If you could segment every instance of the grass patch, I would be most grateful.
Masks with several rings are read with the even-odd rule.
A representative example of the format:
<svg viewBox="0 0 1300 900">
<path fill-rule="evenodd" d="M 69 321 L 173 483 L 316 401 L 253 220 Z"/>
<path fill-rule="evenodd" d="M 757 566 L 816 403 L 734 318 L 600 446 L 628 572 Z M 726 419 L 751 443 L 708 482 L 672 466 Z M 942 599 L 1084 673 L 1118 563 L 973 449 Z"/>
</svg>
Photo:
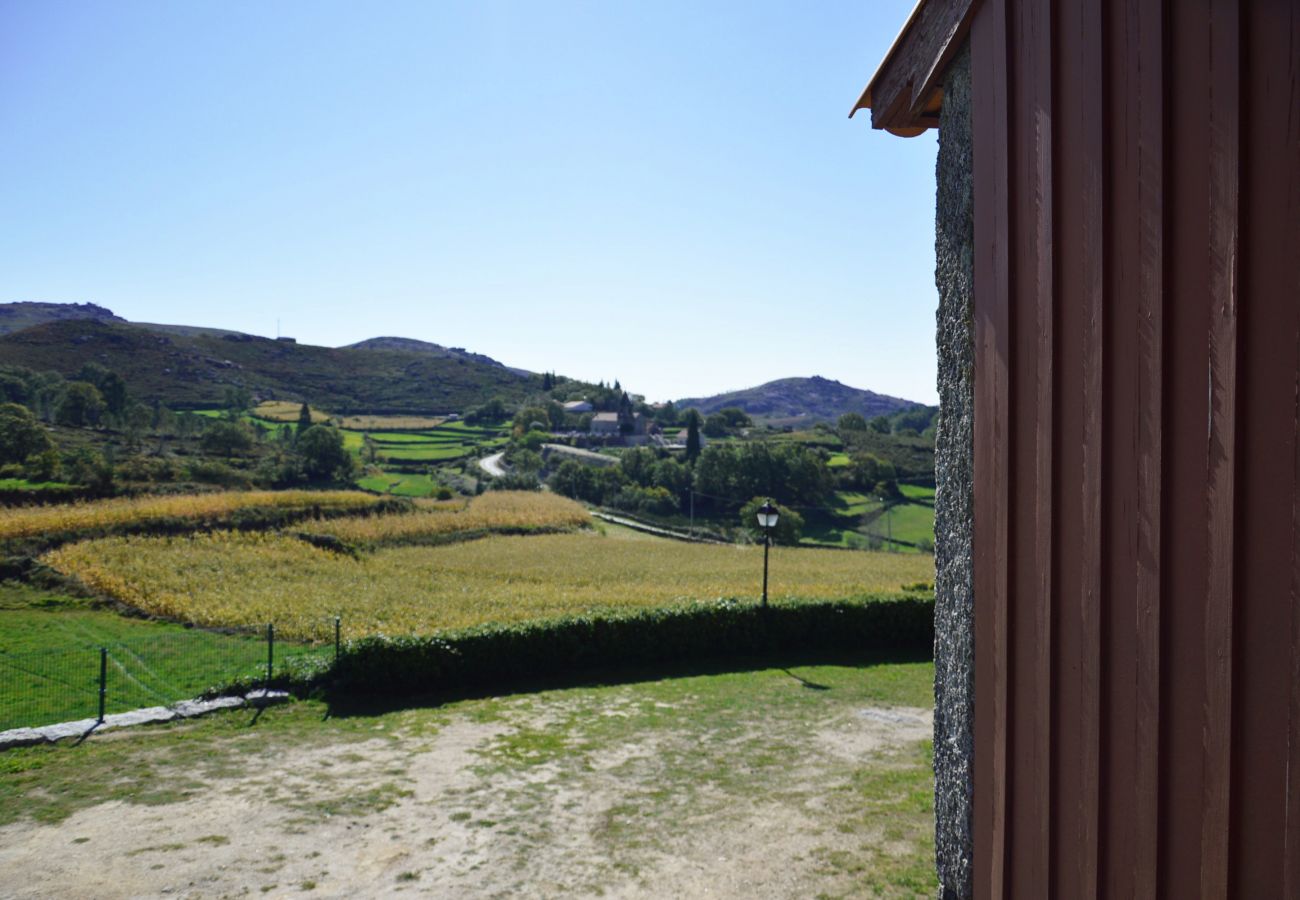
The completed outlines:
<svg viewBox="0 0 1300 900">
<path fill-rule="evenodd" d="M 0 730 L 95 717 L 98 709 L 98 684 L 101 647 L 108 649 L 106 712 L 113 713 L 194 698 L 212 686 L 242 677 L 255 678 L 265 673 L 266 643 L 262 638 L 215 633 L 121 616 L 113 612 L 90 608 L 90 601 L 43 592 L 26 586 L 2 583 L 0 587 Z M 281 642 L 276 649 L 280 671 L 301 655 L 332 656 L 332 645 L 311 646 Z M 321 636 L 329 636 L 331 623 L 321 623 Z"/>
</svg>

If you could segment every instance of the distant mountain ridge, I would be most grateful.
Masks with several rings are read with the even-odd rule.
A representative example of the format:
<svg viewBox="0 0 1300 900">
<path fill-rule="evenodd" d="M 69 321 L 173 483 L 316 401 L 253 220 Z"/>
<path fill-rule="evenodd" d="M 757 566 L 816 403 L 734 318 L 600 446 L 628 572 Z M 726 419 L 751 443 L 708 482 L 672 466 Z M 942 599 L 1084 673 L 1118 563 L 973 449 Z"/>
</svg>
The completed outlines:
<svg viewBox="0 0 1300 900">
<path fill-rule="evenodd" d="M 74 320 L 90 320 L 112 322 L 126 322 L 108 309 L 89 303 L 26 302 L 0 303 L 0 335 L 9 333 L 53 321 Z"/>
<path fill-rule="evenodd" d="M 98 362 L 121 375 L 136 398 L 181 406 L 217 405 L 223 401 L 227 387 L 242 387 L 262 399 L 304 400 L 337 412 L 456 413 L 499 396 L 509 401 L 520 400 L 540 386 L 540 378 L 506 366 L 480 354 L 402 338 L 381 338 L 342 348 L 319 347 L 224 330 L 192 326 L 131 323 L 94 304 L 0 303 L 0 356 L 0 365 L 15 365 L 72 376 L 87 362 Z"/>
<path fill-rule="evenodd" d="M 449 347 L 434 343 L 415 339 L 391 336 L 380 336 L 347 345 L 340 349 L 383 350 L 424 353 L 442 357 L 462 358 L 488 365 L 497 366 L 519 374 L 530 374 L 525 370 L 509 367 L 489 356 L 469 351 L 463 348 Z"/>
<path fill-rule="evenodd" d="M 728 407 L 740 408 L 755 419 L 772 424 L 793 424 L 821 421 L 833 422 L 845 413 L 856 412 L 868 419 L 897 412 L 920 404 L 907 400 L 845 385 L 835 380 L 812 376 L 779 379 L 751 388 L 700 398 L 690 398 L 674 401 L 678 409 L 695 408 L 706 415 Z"/>
</svg>

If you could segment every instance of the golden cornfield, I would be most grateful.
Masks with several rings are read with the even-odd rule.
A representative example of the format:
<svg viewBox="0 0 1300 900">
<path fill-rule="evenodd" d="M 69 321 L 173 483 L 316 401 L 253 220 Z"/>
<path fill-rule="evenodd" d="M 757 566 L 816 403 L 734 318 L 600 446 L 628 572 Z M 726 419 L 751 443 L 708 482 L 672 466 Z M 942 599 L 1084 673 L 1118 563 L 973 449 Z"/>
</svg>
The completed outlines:
<svg viewBox="0 0 1300 900">
<path fill-rule="evenodd" d="M 335 417 L 335 421 L 344 429 L 359 431 L 377 430 L 382 431 L 424 431 L 438 427 L 447 420 L 443 417 L 418 416 L 410 415 L 347 415 Z"/>
<path fill-rule="evenodd" d="M 0 542 L 62 534 L 88 533 L 127 527 L 144 527 L 153 522 L 175 519 L 191 520 L 196 526 L 222 523 L 237 511 L 258 508 L 277 510 L 364 510 L 382 502 L 383 498 L 357 491 L 258 491 L 122 498 L 54 506 L 6 509 L 0 517 Z"/>
<path fill-rule="evenodd" d="M 351 544 L 371 546 L 418 543 L 422 539 L 468 532 L 513 530 L 530 531 L 571 529 L 589 525 L 592 519 L 581 505 L 569 499 L 548 493 L 522 491 L 518 492 L 490 492 L 474 498 L 467 506 L 463 501 L 426 501 L 418 503 L 415 512 L 371 517 L 351 517 L 312 521 L 303 525 L 302 530 L 334 536 Z"/>
<path fill-rule="evenodd" d="M 259 418 L 287 423 L 296 423 L 300 414 L 301 403 L 282 400 L 270 400 L 259 403 L 252 413 Z M 309 407 L 312 423 L 322 423 L 329 420 L 329 415 L 313 407 Z"/>
<path fill-rule="evenodd" d="M 359 559 L 322 550 L 286 535 L 221 533 L 185 537 L 111 538 L 67 546 L 45 555 L 45 562 L 101 591 L 148 612 L 208 626 L 256 626 L 272 621 L 284 637 L 310 639 L 334 614 L 342 617 L 346 635 L 426 633 L 488 622 L 507 622 L 613 608 L 651 607 L 692 599 L 757 596 L 762 583 L 761 548 L 634 540 L 585 532 L 532 536 L 500 536 L 443 546 L 382 549 Z M 777 547 L 771 550 L 771 597 L 840 598 L 896 590 L 905 584 L 933 580 L 933 559 L 928 556 Z"/>
</svg>

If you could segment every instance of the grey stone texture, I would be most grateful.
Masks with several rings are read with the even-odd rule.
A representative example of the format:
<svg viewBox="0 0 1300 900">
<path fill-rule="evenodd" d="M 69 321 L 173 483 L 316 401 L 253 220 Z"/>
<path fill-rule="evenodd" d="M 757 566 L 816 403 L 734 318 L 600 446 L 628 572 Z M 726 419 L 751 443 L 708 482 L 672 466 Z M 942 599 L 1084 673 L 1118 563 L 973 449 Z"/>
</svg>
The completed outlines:
<svg viewBox="0 0 1300 900">
<path fill-rule="evenodd" d="M 287 701 L 289 695 L 282 691 L 253 690 L 244 697 L 221 697 L 205 700 L 191 700 L 181 701 L 171 706 L 150 707 L 105 716 L 103 723 L 93 718 L 33 728 L 21 728 L 0 732 L 0 750 L 21 746 L 56 742 L 67 739 L 83 739 L 94 733 L 125 727 L 171 721 L 175 719 L 200 716 L 224 709 L 238 708 L 246 705 L 260 706 Z"/>
<path fill-rule="evenodd" d="M 936 438 L 936 549 L 934 770 L 935 774 L 936 856 L 941 900 L 969 900 L 973 895 L 972 850 L 974 650 L 972 538 L 973 534 L 973 178 L 971 118 L 970 46 L 963 47 L 945 75 L 937 165 L 936 248 L 938 387 L 940 406 Z"/>
</svg>

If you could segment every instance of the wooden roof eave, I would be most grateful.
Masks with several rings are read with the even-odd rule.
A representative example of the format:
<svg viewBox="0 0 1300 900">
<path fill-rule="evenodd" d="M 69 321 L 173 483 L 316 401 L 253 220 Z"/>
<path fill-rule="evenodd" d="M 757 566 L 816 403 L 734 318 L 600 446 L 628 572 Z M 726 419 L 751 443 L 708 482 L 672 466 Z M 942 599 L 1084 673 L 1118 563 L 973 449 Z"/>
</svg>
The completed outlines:
<svg viewBox="0 0 1300 900">
<path fill-rule="evenodd" d="M 979 0 L 919 0 L 876 72 L 850 112 L 850 117 L 860 109 L 871 109 L 872 127 L 905 137 L 915 136 L 938 126 L 942 97 L 942 76 L 963 42 Z"/>
</svg>

